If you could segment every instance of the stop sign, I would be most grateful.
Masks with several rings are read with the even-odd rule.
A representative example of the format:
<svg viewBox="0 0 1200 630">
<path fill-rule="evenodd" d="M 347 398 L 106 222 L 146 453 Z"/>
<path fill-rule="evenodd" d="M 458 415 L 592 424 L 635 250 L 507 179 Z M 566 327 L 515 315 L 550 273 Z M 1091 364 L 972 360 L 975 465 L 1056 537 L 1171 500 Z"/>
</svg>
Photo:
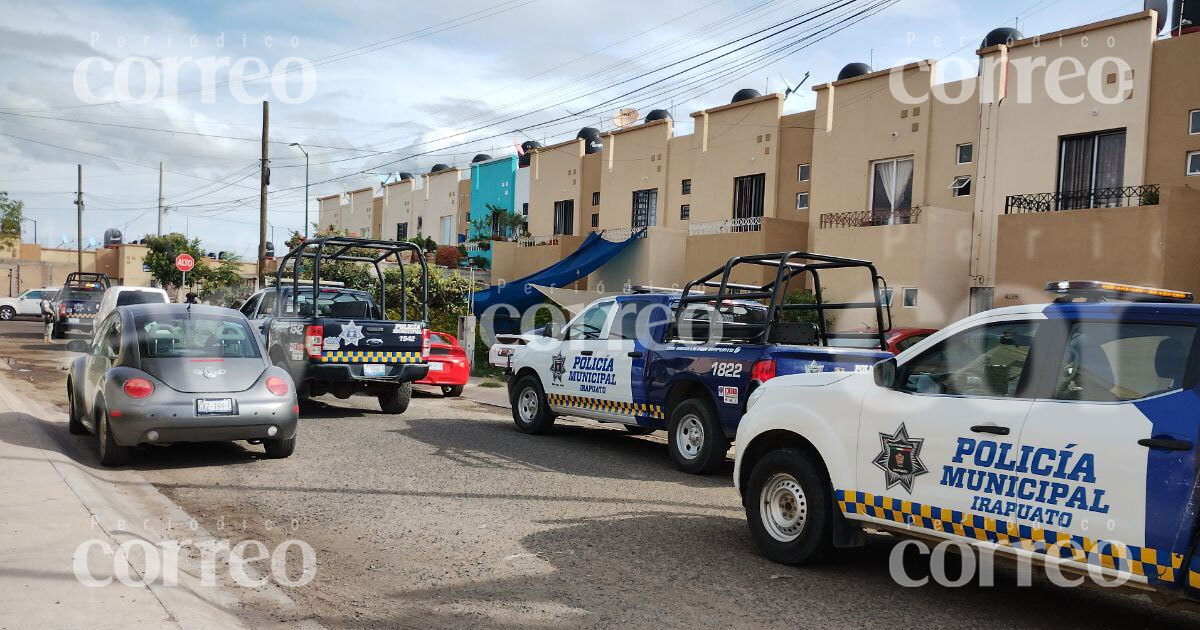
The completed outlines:
<svg viewBox="0 0 1200 630">
<path fill-rule="evenodd" d="M 175 265 L 178 270 L 185 273 L 192 270 L 195 265 L 195 260 L 191 255 L 184 253 L 178 255 L 175 260 Z"/>
</svg>

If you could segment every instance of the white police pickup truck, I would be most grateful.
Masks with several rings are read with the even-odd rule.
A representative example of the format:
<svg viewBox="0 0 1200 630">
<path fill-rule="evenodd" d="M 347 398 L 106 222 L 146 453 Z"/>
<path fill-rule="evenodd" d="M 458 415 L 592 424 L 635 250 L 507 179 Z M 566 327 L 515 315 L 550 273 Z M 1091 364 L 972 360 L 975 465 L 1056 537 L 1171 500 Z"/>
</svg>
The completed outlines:
<svg viewBox="0 0 1200 630">
<path fill-rule="evenodd" d="M 1001 552 L 1054 561 L 1064 569 L 1119 574 L 1154 589 L 1200 598 L 1200 559 L 1197 520 L 1197 443 L 1200 438 L 1200 310 L 1189 293 L 1096 282 L 1061 282 L 1046 287 L 1060 296 L 1053 304 L 996 309 L 964 319 L 874 367 L 872 373 L 801 374 L 774 379 L 754 392 L 736 436 L 735 482 L 741 494 L 753 540 L 769 558 L 784 563 L 801 565 L 835 548 L 861 544 L 863 526 L 998 548 Z"/>
</svg>

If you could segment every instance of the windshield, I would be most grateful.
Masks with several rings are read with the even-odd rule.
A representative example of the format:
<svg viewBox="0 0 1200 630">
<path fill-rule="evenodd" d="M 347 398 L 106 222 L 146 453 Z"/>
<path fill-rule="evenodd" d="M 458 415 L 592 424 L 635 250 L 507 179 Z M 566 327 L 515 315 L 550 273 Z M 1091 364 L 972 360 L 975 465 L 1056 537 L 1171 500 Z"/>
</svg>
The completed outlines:
<svg viewBox="0 0 1200 630">
<path fill-rule="evenodd" d="M 135 326 L 139 350 L 142 358 L 149 359 L 178 358 L 259 358 L 260 354 L 257 342 L 246 322 L 239 318 L 211 314 L 197 315 L 181 314 L 146 315 L 135 318 Z"/>
<path fill-rule="evenodd" d="M 96 288 L 69 288 L 64 290 L 64 295 L 62 299 L 74 301 L 98 301 L 104 289 Z"/>
<path fill-rule="evenodd" d="M 121 291 L 117 297 L 116 306 L 121 306 L 138 304 L 159 303 L 166 303 L 164 296 L 160 293 L 149 291 Z"/>
</svg>

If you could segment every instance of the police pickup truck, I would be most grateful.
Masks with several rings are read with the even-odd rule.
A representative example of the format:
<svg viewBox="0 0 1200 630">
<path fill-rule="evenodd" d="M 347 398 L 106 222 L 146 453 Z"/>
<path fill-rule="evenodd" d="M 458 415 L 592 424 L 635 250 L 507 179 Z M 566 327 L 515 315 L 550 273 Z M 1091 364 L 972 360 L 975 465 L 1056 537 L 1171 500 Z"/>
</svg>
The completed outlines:
<svg viewBox="0 0 1200 630">
<path fill-rule="evenodd" d="M 55 316 L 52 326 L 52 338 L 63 339 L 68 332 L 84 332 L 91 333 L 103 294 L 111 284 L 109 276 L 103 273 L 83 272 L 70 272 L 59 292 L 51 301 L 51 308 Z"/>
<path fill-rule="evenodd" d="M 723 267 L 687 284 L 682 292 L 652 292 L 603 298 L 585 308 L 560 331 L 517 349 L 511 357 L 509 391 L 515 425 L 522 432 L 536 434 L 548 431 L 559 413 L 622 424 L 633 434 L 667 429 L 669 451 L 677 468 L 690 473 L 708 472 L 723 462 L 748 397 L 757 386 L 779 375 L 798 373 L 846 373 L 867 371 L 891 353 L 865 348 L 834 348 L 827 345 L 831 339 L 873 340 L 876 348 L 885 347 L 885 309 L 878 298 L 884 282 L 870 262 L 799 252 L 733 257 Z M 860 294 L 874 296 L 869 302 L 786 303 L 785 296 L 802 280 L 820 298 L 822 273 L 851 281 L 856 275 L 867 282 Z M 827 314 L 850 309 L 867 309 L 876 323 L 873 333 L 828 333 Z M 747 283 L 747 277 L 766 281 Z"/>
<path fill-rule="evenodd" d="M 417 255 L 421 276 L 422 320 L 408 320 L 407 276 L 400 254 L 421 251 L 411 243 L 333 236 L 306 240 L 281 259 L 275 285 L 254 295 L 241 307 L 262 334 L 272 362 L 290 373 L 302 396 L 311 397 L 331 393 L 342 400 L 359 393 L 376 396 L 383 412 L 398 414 L 408 409 L 413 382 L 427 376 L 430 345 L 428 322 L 428 269 L 423 255 Z M 321 285 L 322 266 L 334 263 L 370 263 L 377 275 L 378 301 L 368 292 Z M 401 321 L 386 320 L 386 291 L 382 264 L 393 259 L 400 271 Z"/>
<path fill-rule="evenodd" d="M 995 309 L 961 320 L 865 373 L 807 374 L 775 379 L 754 393 L 738 432 L 734 480 L 740 490 L 753 539 L 768 558 L 795 565 L 813 560 L 833 549 L 862 543 L 862 526 L 992 548 L 1080 572 L 1127 575 L 1129 583 L 1200 598 L 1200 530 L 1197 526 L 1197 444 L 1200 439 L 1200 310 L 1189 293 L 1099 282 L 1055 282 L 1046 288 L 1058 296 L 1053 304 Z"/>
</svg>

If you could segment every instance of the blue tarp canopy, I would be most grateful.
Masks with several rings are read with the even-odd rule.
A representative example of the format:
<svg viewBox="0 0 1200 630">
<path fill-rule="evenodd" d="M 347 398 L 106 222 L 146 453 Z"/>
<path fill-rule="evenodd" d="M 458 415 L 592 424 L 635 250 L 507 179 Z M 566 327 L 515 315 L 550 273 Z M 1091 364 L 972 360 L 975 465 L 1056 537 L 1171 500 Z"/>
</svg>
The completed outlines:
<svg viewBox="0 0 1200 630">
<path fill-rule="evenodd" d="M 622 251 L 636 239 L 644 235 L 644 229 L 635 232 L 626 240 L 617 242 L 606 240 L 598 233 L 591 233 L 575 252 L 556 263 L 538 272 L 503 285 L 496 285 L 474 293 L 474 311 L 477 316 L 482 314 L 488 307 L 500 304 L 509 304 L 521 313 L 543 301 L 543 294 L 530 285 L 562 287 L 582 279 L 602 266 Z"/>
</svg>

